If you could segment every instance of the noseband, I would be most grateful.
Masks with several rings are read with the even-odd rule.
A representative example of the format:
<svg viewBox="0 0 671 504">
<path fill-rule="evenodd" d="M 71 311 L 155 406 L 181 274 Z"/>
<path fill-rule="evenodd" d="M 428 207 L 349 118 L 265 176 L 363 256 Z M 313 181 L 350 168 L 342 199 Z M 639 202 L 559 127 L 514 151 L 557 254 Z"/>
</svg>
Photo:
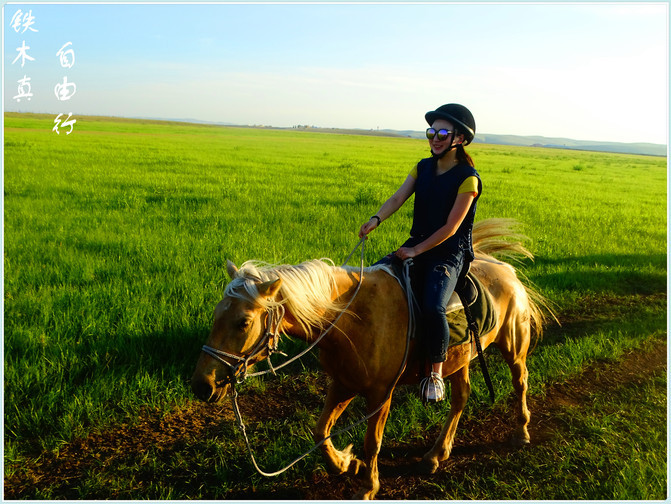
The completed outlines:
<svg viewBox="0 0 671 504">
<path fill-rule="evenodd" d="M 267 310 L 265 323 L 266 327 L 263 335 L 251 351 L 246 354 L 238 355 L 230 353 L 205 345 L 202 346 L 202 351 L 228 367 L 231 371 L 230 377 L 223 383 L 236 384 L 242 383 L 249 376 L 254 376 L 267 373 L 265 372 L 247 374 L 249 363 L 259 355 L 266 351 L 271 372 L 276 373 L 270 360 L 270 356 L 274 353 L 279 353 L 286 356 L 287 355 L 277 351 L 280 337 L 280 327 L 285 313 L 285 309 L 283 305 L 277 305 L 277 307 Z M 232 365 L 227 359 L 232 359 L 236 362 Z"/>
</svg>

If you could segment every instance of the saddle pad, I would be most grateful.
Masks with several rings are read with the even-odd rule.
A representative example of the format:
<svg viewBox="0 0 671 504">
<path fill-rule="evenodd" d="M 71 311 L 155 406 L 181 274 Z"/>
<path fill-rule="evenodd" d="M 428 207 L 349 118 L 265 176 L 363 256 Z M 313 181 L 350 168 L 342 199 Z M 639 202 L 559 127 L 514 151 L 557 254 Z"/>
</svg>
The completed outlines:
<svg viewBox="0 0 671 504">
<path fill-rule="evenodd" d="M 490 295 L 479 280 L 473 275 L 469 273 L 468 275 L 473 282 L 478 293 L 476 301 L 470 305 L 470 309 L 478 327 L 481 336 L 491 331 L 496 325 L 498 319 L 499 318 Z M 446 315 L 450 330 L 450 336 L 449 347 L 470 342 L 473 337 L 467 329 L 468 324 L 463 307 L 450 312 Z"/>
</svg>

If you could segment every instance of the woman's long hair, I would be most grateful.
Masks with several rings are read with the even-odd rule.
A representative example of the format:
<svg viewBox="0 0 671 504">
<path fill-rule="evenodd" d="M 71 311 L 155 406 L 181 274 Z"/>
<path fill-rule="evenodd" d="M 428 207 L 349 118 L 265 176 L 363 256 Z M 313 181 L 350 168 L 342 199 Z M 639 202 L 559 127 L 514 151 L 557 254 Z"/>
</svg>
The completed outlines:
<svg viewBox="0 0 671 504">
<path fill-rule="evenodd" d="M 463 144 L 458 144 L 456 154 L 457 159 L 460 164 L 467 164 L 472 167 L 474 167 L 474 163 L 470 155 L 464 150 Z"/>
</svg>

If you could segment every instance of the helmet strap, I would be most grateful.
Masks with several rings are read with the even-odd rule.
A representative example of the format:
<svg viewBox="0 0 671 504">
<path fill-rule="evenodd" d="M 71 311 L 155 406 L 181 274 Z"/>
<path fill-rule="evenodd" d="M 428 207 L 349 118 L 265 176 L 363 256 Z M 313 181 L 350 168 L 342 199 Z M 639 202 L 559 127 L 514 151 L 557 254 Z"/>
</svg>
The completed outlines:
<svg viewBox="0 0 671 504">
<path fill-rule="evenodd" d="M 431 148 L 431 151 L 432 157 L 438 159 L 442 159 L 446 154 L 452 150 L 457 148 L 457 147 L 462 144 L 455 144 L 451 145 L 440 154 L 435 154 Z M 452 133 L 452 141 L 454 141 L 455 137 L 455 133 Z"/>
<path fill-rule="evenodd" d="M 454 146 L 452 146 L 447 149 L 445 149 L 442 153 L 438 154 L 434 153 L 432 149 L 431 151 L 432 157 L 438 159 L 442 159 L 449 151 L 453 150 Z"/>
</svg>

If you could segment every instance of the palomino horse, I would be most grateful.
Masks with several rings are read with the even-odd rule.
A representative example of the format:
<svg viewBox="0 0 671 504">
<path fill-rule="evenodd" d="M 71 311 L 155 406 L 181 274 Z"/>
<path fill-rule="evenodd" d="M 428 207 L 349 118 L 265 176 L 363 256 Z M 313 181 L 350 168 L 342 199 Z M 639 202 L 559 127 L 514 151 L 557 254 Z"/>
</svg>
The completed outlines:
<svg viewBox="0 0 671 504">
<path fill-rule="evenodd" d="M 384 269 L 371 267 L 364 270 L 364 278 L 352 303 L 337 320 L 334 327 L 319 343 L 321 364 L 332 379 L 323 411 L 314 430 L 315 441 L 319 442 L 328 437 L 336 421 L 356 395 L 364 396 L 370 414 L 364 444 L 365 457 L 362 461 L 354 456 L 351 445 L 341 451 L 335 448 L 329 437 L 320 448 L 332 472 L 359 474 L 364 482 L 356 498 L 371 500 L 379 489 L 378 455 L 391 403 L 391 391 L 395 385 L 418 383 L 420 379 L 420 353 L 411 340 L 405 371 L 397 382 L 398 375 L 404 360 L 409 313 L 404 293 L 399 283 Z M 228 272 L 232 279 L 214 313 L 214 323 L 206 345 L 220 354 L 217 359 L 209 351 L 201 354 L 191 381 L 194 394 L 204 401 L 217 402 L 225 397 L 243 361 L 245 367 L 268 357 L 268 347 L 259 343 L 265 338 L 273 345 L 281 332 L 309 342 L 314 341 L 334 320 L 352 298 L 359 284 L 359 271 L 354 268 L 335 267 L 316 260 L 294 266 L 258 267 L 248 261 L 238 270 L 229 261 Z M 517 399 L 514 442 L 529 443 L 528 425 L 530 417 L 526 399 L 528 373 L 525 360 L 530 346 L 532 327 L 539 336 L 545 318 L 539 302 L 542 298 L 519 281 L 513 267 L 493 258 L 492 253 L 506 258 L 531 255 L 520 243 L 505 239 L 520 237 L 511 232 L 512 220 L 492 219 L 476 223 L 472 234 L 476 258 L 470 268 L 489 292 L 499 316 L 494 329 L 481 336 L 483 348 L 495 343 L 510 368 Z M 451 382 L 451 404 L 449 416 L 435 444 L 423 457 L 424 468 L 432 474 L 450 454 L 458 422 L 470 394 L 469 363 L 475 356 L 470 343 L 450 347 L 442 372 Z M 275 315 L 281 306 L 282 315 Z"/>
</svg>

